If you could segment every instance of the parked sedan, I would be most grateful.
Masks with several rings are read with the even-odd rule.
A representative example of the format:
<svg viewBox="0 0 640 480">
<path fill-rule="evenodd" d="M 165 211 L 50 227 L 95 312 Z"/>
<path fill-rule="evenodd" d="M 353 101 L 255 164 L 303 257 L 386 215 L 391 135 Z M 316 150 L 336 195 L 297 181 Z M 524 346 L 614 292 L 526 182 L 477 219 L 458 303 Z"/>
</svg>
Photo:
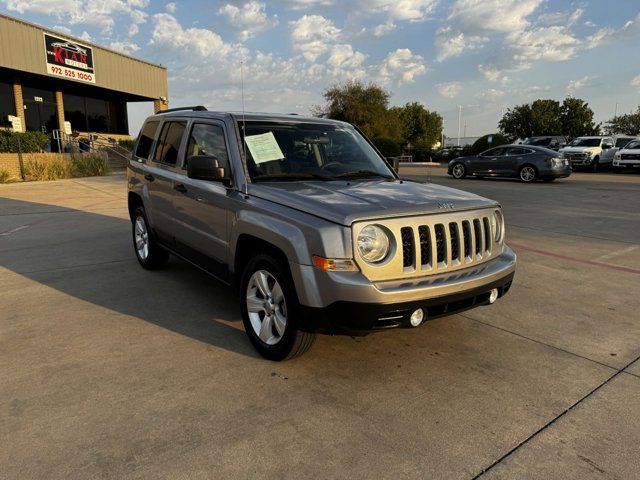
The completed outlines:
<svg viewBox="0 0 640 480">
<path fill-rule="evenodd" d="M 562 154 L 546 148 L 529 145 L 504 145 L 487 150 L 477 155 L 457 158 L 448 163 L 448 173 L 458 180 L 468 175 L 473 175 L 477 177 L 516 177 L 527 183 L 540 179 L 544 181 L 552 181 L 558 178 L 568 177 L 571 173 L 571 166 Z"/>
</svg>

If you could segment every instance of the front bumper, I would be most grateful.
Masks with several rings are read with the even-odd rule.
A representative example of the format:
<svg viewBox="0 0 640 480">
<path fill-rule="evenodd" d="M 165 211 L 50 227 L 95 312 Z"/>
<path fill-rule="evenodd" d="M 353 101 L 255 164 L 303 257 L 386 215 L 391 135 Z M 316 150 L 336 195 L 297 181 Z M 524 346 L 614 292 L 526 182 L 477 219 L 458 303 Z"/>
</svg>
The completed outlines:
<svg viewBox="0 0 640 480">
<path fill-rule="evenodd" d="M 614 160 L 613 163 L 613 167 L 618 168 L 640 168 L 640 160 Z"/>
<path fill-rule="evenodd" d="M 517 255 L 505 244 L 503 252 L 493 260 L 470 268 L 453 272 L 410 279 L 372 283 L 359 272 L 324 272 L 310 266 L 292 265 L 292 273 L 304 315 L 302 329 L 326 331 L 345 330 L 351 332 L 360 332 L 405 325 L 411 312 L 417 308 L 424 308 L 428 318 L 456 312 L 487 303 L 489 292 L 496 287 L 501 296 L 508 291 L 514 275 Z M 383 320 L 389 317 L 401 317 L 386 325 Z"/>
</svg>

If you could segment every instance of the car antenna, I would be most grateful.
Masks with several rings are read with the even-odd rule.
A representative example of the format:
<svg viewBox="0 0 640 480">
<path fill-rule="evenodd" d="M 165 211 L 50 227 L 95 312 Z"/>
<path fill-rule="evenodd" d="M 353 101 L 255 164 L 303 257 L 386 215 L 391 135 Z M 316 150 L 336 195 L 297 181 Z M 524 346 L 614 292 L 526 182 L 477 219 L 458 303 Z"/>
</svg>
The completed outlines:
<svg viewBox="0 0 640 480">
<path fill-rule="evenodd" d="M 246 146 L 245 136 L 246 136 L 245 108 L 244 93 L 244 56 L 241 52 L 241 95 L 242 117 L 242 136 L 243 156 L 243 160 L 245 164 L 245 196 L 248 196 L 248 172 L 246 168 L 247 163 Z"/>
</svg>

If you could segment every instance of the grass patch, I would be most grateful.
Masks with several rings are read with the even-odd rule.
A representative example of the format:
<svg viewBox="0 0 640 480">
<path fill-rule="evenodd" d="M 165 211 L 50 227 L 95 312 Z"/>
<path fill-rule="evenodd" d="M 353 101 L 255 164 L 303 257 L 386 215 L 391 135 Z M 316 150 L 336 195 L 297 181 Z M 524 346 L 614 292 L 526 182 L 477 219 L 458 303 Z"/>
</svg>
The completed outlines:
<svg viewBox="0 0 640 480">
<path fill-rule="evenodd" d="M 109 169 L 106 157 L 98 154 L 78 154 L 72 156 L 70 160 L 65 158 L 40 159 L 36 157 L 27 159 L 24 163 L 25 179 L 29 181 L 44 181 L 64 179 L 78 177 L 101 176 L 105 175 L 109 173 Z"/>
</svg>

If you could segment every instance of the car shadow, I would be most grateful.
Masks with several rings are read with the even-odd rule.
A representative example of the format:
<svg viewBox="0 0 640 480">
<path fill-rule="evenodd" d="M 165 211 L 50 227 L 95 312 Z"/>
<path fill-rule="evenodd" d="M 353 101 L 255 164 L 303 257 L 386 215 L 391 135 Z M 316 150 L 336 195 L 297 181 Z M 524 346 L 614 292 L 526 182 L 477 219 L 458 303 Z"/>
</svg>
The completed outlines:
<svg viewBox="0 0 640 480">
<path fill-rule="evenodd" d="M 0 266 L 23 277 L 87 302 L 152 324 L 210 345 L 255 358 L 260 358 L 250 344 L 244 332 L 235 291 L 173 256 L 167 266 L 158 271 L 148 271 L 141 268 L 136 260 L 131 242 L 130 223 L 128 219 L 51 205 L 0 198 L 0 238 Z"/>
</svg>

